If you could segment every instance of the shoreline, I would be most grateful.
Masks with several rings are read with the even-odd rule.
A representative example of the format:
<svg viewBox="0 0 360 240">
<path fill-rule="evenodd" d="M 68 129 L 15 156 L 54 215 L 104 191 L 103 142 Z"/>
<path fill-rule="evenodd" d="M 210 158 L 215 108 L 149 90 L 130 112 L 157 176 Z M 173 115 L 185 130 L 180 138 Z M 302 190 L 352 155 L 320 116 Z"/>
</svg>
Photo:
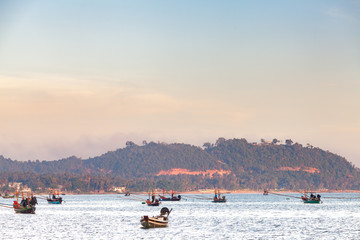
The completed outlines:
<svg viewBox="0 0 360 240">
<path fill-rule="evenodd" d="M 263 194 L 263 191 L 257 190 L 243 189 L 233 190 L 219 189 L 220 193 L 223 194 Z M 75 192 L 61 192 L 67 195 L 121 195 L 126 194 L 123 192 L 83 192 L 79 193 Z M 174 192 L 175 195 L 188 194 L 212 194 L 214 193 L 214 189 L 198 189 L 200 190 L 195 190 L 179 192 L 175 191 Z M 317 190 L 313 190 L 310 192 L 319 193 L 360 193 L 360 190 L 339 190 L 319 189 Z M 284 190 L 269 190 L 269 193 L 273 193 L 296 194 L 300 194 L 304 191 Z M 135 194 L 148 195 L 148 192 L 130 192 L 130 194 Z M 159 190 L 155 191 L 156 195 L 161 194 L 162 194 L 162 190 Z M 34 193 L 37 195 L 50 195 L 47 193 Z M 165 195 L 169 195 L 168 191 Z M 306 191 L 309 192 L 311 191 Z"/>
</svg>

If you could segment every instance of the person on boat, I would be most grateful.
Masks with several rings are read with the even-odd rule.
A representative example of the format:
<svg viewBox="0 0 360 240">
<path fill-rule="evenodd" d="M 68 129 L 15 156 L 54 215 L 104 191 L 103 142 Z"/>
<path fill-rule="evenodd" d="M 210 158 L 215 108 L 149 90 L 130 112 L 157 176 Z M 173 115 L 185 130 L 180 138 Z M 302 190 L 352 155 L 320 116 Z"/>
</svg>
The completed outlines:
<svg viewBox="0 0 360 240">
<path fill-rule="evenodd" d="M 56 197 L 54 193 L 52 197 L 54 199 L 56 199 Z"/>
<path fill-rule="evenodd" d="M 218 196 L 219 195 L 215 194 L 214 199 L 215 201 L 218 200 Z"/>
<path fill-rule="evenodd" d="M 155 195 L 153 193 L 152 198 L 152 202 L 156 201 L 155 200 Z"/>
<path fill-rule="evenodd" d="M 322 195 L 318 194 L 317 195 L 318 200 L 320 200 L 321 196 Z"/>
<path fill-rule="evenodd" d="M 23 198 L 20 204 L 21 206 L 26 207 L 26 200 L 24 199 Z"/>
<path fill-rule="evenodd" d="M 37 203 L 37 199 L 35 196 L 31 198 L 33 199 L 30 200 L 30 204 L 31 206 L 35 206 Z"/>
</svg>

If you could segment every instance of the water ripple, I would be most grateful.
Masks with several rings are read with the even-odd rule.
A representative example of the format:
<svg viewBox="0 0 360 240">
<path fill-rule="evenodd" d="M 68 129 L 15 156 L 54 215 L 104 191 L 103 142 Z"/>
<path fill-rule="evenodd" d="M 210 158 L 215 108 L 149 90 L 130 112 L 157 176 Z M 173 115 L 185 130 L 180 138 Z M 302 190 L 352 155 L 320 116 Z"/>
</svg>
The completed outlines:
<svg viewBox="0 0 360 240">
<path fill-rule="evenodd" d="M 142 215 L 157 215 L 162 207 L 149 207 L 139 202 L 117 198 L 117 195 L 96 195 L 64 196 L 66 203 L 61 205 L 51 205 L 40 199 L 36 215 L 27 215 L 15 214 L 12 209 L 0 208 L 0 222 L 1 226 L 0 235 L 2 239 L 126 239 L 303 239 L 358 239 L 360 232 L 360 199 L 347 200 L 335 199 L 326 199 L 323 204 L 304 204 L 297 199 L 287 199 L 279 196 L 255 194 L 229 194 L 227 204 L 215 204 L 205 200 L 197 200 L 189 198 L 185 201 L 175 202 L 164 202 L 162 205 L 173 209 L 168 227 L 159 229 L 142 229 L 139 220 Z M 353 197 L 358 195 L 348 193 L 348 194 L 328 194 L 325 196 L 340 196 Z M 11 200 L 1 199 L 1 203 L 11 204 Z"/>
</svg>

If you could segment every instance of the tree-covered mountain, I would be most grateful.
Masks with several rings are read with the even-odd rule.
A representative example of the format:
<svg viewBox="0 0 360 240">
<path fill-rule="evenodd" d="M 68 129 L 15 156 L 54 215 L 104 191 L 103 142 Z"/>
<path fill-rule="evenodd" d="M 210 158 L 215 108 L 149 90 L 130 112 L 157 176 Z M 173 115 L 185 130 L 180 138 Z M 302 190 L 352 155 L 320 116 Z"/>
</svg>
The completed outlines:
<svg viewBox="0 0 360 240">
<path fill-rule="evenodd" d="M 241 183 L 253 188 L 257 186 L 262 186 L 268 188 L 284 188 L 288 189 L 311 188 L 329 188 L 333 189 L 340 188 L 359 188 L 359 170 L 344 158 L 332 153 L 311 146 L 305 147 L 297 143 L 293 144 L 279 145 L 275 143 L 257 144 L 250 144 L 244 139 L 237 139 L 227 140 L 219 138 L 215 146 L 209 146 L 205 149 L 208 153 L 226 164 L 239 179 Z"/>
<path fill-rule="evenodd" d="M 89 191 L 94 190 L 106 190 L 115 185 L 121 185 L 136 190 L 146 190 L 150 187 L 163 187 L 184 190 L 203 188 L 222 188 L 229 189 L 248 188 L 252 189 L 271 188 L 299 189 L 310 188 L 347 189 L 358 189 L 360 185 L 360 173 L 358 169 L 344 158 L 332 153 L 310 146 L 304 147 L 297 143 L 293 144 L 291 140 L 287 140 L 285 145 L 279 145 L 276 139 L 269 143 L 250 143 L 243 139 L 229 139 L 219 138 L 215 144 L 205 143 L 203 148 L 186 144 L 147 143 L 140 146 L 128 141 L 126 147 L 115 151 L 111 151 L 100 156 L 84 160 L 74 157 L 53 161 L 30 161 L 26 162 L 14 161 L 0 156 L 0 185 L 5 186 L 9 182 L 21 182 L 35 189 L 61 185 L 69 190 Z"/>
<path fill-rule="evenodd" d="M 180 168 L 194 171 L 199 170 L 203 171 L 213 169 L 220 169 L 221 165 L 215 158 L 201 148 L 185 144 L 174 144 L 156 143 L 152 142 L 139 147 L 133 143 L 128 142 L 127 146 L 128 147 L 104 154 L 98 157 L 92 158 L 85 161 L 87 168 L 92 170 L 95 173 L 104 172 L 126 178 L 131 178 L 152 177 L 162 170 L 168 170 L 174 168 Z"/>
</svg>

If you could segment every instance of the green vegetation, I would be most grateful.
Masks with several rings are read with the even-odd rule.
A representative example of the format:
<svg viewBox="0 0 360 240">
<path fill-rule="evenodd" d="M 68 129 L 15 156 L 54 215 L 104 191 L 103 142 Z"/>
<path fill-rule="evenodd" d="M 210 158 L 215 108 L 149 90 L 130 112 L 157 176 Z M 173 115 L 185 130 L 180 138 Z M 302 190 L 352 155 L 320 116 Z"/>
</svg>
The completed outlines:
<svg viewBox="0 0 360 240">
<path fill-rule="evenodd" d="M 108 191 L 113 186 L 124 186 L 133 191 L 143 191 L 153 187 L 171 189 L 180 191 L 204 188 L 215 188 L 236 189 L 243 188 L 256 189 L 271 188 L 296 190 L 297 189 L 321 188 L 334 189 L 360 189 L 360 171 L 342 157 L 309 145 L 305 147 L 289 139 L 285 141 L 286 145 L 279 145 L 279 140 L 275 139 L 270 142 L 261 141 L 261 144 L 248 143 L 245 139 L 229 139 L 219 138 L 215 144 L 205 143 L 202 148 L 185 144 L 148 143 L 144 141 L 142 147 L 128 141 L 125 148 L 109 152 L 98 157 L 83 160 L 73 157 L 56 161 L 31 161 L 25 162 L 13 161 L 0 156 L 0 186 L 5 190 L 9 182 L 20 182 L 33 189 L 44 189 L 61 185 L 65 189 L 72 191 L 86 192 L 93 191 Z M 175 168 L 186 169 L 192 171 L 221 170 L 230 170 L 231 174 L 197 175 L 156 175 L 163 170 L 169 170 Z"/>
</svg>

